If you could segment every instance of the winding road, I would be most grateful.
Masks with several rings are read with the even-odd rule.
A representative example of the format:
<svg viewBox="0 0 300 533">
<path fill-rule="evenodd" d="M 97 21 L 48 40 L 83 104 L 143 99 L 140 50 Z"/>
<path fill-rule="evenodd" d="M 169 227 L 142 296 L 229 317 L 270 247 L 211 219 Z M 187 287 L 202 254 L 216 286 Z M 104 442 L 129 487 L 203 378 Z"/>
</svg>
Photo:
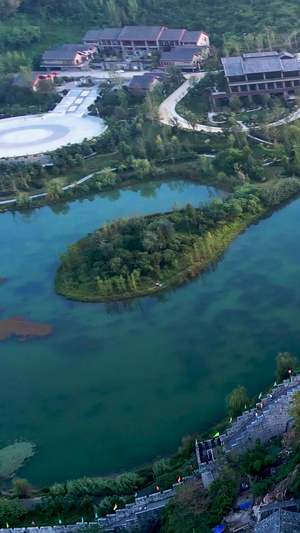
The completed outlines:
<svg viewBox="0 0 300 533">
<path fill-rule="evenodd" d="M 222 133 L 222 128 L 213 126 L 209 126 L 200 124 L 196 124 L 194 128 L 192 126 L 189 122 L 177 113 L 175 108 L 178 102 L 184 98 L 193 84 L 190 77 L 184 83 L 162 102 L 159 108 L 159 114 L 160 122 L 167 125 L 177 124 L 179 128 L 194 131 L 203 131 L 209 133 Z M 205 77 L 206 72 L 192 74 L 193 83 L 197 83 Z"/>
<path fill-rule="evenodd" d="M 194 127 L 185 119 L 176 112 L 176 105 L 185 97 L 189 90 L 193 85 L 201 80 L 206 76 L 207 72 L 201 72 L 188 75 L 190 77 L 177 89 L 163 101 L 159 107 L 159 119 L 161 123 L 171 126 L 176 125 L 181 129 L 196 131 L 203 131 L 209 133 L 222 133 L 223 129 L 221 127 L 204 125 L 205 124 L 195 124 Z M 269 124 L 270 127 L 276 127 L 281 125 L 290 123 L 296 120 L 300 119 L 300 107 L 297 110 L 286 117 Z M 241 122 L 239 123 L 243 131 L 248 132 L 249 128 Z M 257 125 L 255 129 L 260 129 Z M 191 79 L 193 79 L 193 83 L 191 83 Z"/>
</svg>

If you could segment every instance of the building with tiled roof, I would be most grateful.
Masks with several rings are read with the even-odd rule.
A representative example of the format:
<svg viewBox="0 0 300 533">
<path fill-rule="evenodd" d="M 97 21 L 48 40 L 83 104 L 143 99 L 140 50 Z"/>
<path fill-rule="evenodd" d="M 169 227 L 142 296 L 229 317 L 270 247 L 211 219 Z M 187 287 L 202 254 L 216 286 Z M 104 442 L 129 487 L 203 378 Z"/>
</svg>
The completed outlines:
<svg viewBox="0 0 300 533">
<path fill-rule="evenodd" d="M 207 56 L 208 52 L 208 48 L 204 46 L 202 47 L 197 46 L 192 47 L 184 46 L 177 46 L 168 51 L 162 52 L 160 59 L 160 66 L 166 68 L 172 66 L 176 66 L 184 70 L 192 70 L 199 69 L 203 61 Z"/>
<path fill-rule="evenodd" d="M 240 97 L 264 94 L 284 94 L 287 98 L 295 94 L 295 90 L 300 87 L 300 64 L 297 58 L 289 53 L 283 52 L 269 51 L 258 53 L 248 53 L 241 56 L 221 58 L 222 63 L 229 90 L 229 96 L 235 94 Z"/>
<path fill-rule="evenodd" d="M 209 47 L 209 37 L 204 31 L 188 31 L 184 28 L 174 29 L 169 29 L 164 26 L 132 26 L 134 25 L 121 28 L 108 28 L 101 30 L 91 30 L 87 31 L 83 39 L 85 44 L 90 45 L 92 44 L 96 46 L 102 51 L 107 51 L 112 50 L 116 53 L 124 56 L 129 55 L 151 54 L 156 51 L 159 51 L 176 46 L 205 46 Z"/>
<path fill-rule="evenodd" d="M 204 45 L 209 46 L 209 38 L 208 34 L 202 31 L 187 31 L 183 36 L 181 40 L 180 44 L 184 46 L 200 46 Z"/>
<path fill-rule="evenodd" d="M 297 512 L 292 512 L 287 510 L 279 509 L 273 513 L 269 516 L 258 523 L 255 528 L 255 533 L 300 533 L 300 514 Z"/>
<path fill-rule="evenodd" d="M 145 73 L 142 75 L 134 75 L 131 80 L 128 86 L 128 91 L 132 92 L 136 89 L 144 91 L 150 90 L 154 85 L 163 81 L 163 74 L 157 73 Z"/>
<path fill-rule="evenodd" d="M 161 48 L 168 47 L 179 46 L 180 43 L 183 37 L 187 32 L 187 30 L 182 28 L 180 29 L 171 29 L 165 28 L 162 33 L 158 41 L 159 43 L 159 47 Z"/>
<path fill-rule="evenodd" d="M 94 56 L 97 50 L 97 49 L 94 45 L 78 44 L 66 44 L 59 46 L 55 49 L 45 51 L 41 60 L 40 66 L 52 69 L 63 69 L 61 68 L 76 69 L 86 67 Z"/>
</svg>

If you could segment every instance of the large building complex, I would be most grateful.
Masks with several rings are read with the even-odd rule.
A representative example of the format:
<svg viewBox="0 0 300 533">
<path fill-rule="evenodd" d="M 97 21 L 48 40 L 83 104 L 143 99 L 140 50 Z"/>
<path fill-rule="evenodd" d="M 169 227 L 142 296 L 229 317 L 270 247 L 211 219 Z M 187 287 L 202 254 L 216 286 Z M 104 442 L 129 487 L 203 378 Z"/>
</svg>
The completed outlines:
<svg viewBox="0 0 300 533">
<path fill-rule="evenodd" d="M 106 51 L 113 50 L 116 52 L 124 54 L 129 53 L 129 54 L 136 53 L 138 55 L 144 52 L 149 53 L 166 49 L 176 46 L 204 46 L 209 47 L 209 35 L 202 31 L 188 31 L 185 29 L 169 29 L 164 26 L 126 26 L 122 28 L 106 28 L 102 30 L 89 30 L 85 35 L 83 40 L 85 44 L 98 46 L 99 50 Z"/>
<path fill-rule="evenodd" d="M 263 94 L 276 95 L 283 94 L 288 99 L 294 95 L 296 89 L 300 87 L 300 64 L 297 58 L 291 54 L 286 52 L 266 51 L 268 52 L 251 53 L 247 53 L 237 57 L 230 57 L 222 58 L 222 63 L 228 86 L 228 92 L 219 93 L 213 91 L 213 99 L 231 98 L 234 94 L 240 97 L 250 97 Z"/>
<path fill-rule="evenodd" d="M 183 28 L 171 29 L 161 26 L 125 26 L 121 28 L 107 28 L 100 30 L 88 30 L 83 39 L 84 44 L 66 44 L 44 52 L 40 66 L 49 69 L 72 69 L 76 70 L 86 68 L 97 52 L 96 67 L 105 70 L 115 70 L 119 69 L 134 70 L 143 70 L 151 68 L 153 55 L 157 56 L 157 65 L 162 70 L 169 66 L 177 66 L 188 71 L 199 69 L 202 61 L 208 57 L 210 44 L 208 34 L 200 30 L 188 31 Z"/>
</svg>

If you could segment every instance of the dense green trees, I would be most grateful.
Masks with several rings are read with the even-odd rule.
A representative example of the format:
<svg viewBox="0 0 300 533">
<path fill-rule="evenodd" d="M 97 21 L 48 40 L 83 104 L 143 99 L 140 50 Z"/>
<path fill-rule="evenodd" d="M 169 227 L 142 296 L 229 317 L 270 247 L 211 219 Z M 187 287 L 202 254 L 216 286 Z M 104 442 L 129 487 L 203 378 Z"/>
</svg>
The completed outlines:
<svg viewBox="0 0 300 533">
<path fill-rule="evenodd" d="M 221 470 L 220 477 L 211 483 L 208 491 L 203 490 L 201 482 L 196 479 L 182 486 L 177 492 L 175 496 L 164 510 L 161 531 L 164 533 L 177 533 L 190 532 L 209 533 L 212 527 L 219 523 L 223 517 L 230 509 L 238 491 L 238 476 L 227 467 Z"/>
<path fill-rule="evenodd" d="M 32 57 L 38 66 L 38 57 L 45 47 L 54 47 L 60 42 L 80 42 L 86 30 L 90 27 L 114 27 L 126 24 L 164 24 L 170 27 L 185 27 L 191 29 L 203 29 L 209 33 L 213 44 L 227 54 L 238 53 L 243 50 L 252 51 L 274 48 L 298 49 L 299 16 L 297 0 L 293 0 L 283 5 L 282 0 L 254 0 L 250 3 L 245 0 L 234 0 L 229 3 L 218 0 L 203 0 L 200 11 L 196 0 L 188 0 L 183 4 L 177 0 L 171 4 L 157 0 L 78 0 L 75 10 L 71 0 L 1 0 L 0 5 L 0 49 L 2 53 L 19 47 L 25 54 L 26 58 Z"/>
<path fill-rule="evenodd" d="M 30 163 L 26 164 L 22 162 L 17 162 L 9 163 L 1 159 L 0 166 L 0 194 L 12 192 L 17 193 L 19 191 L 26 191 L 34 182 L 37 187 L 42 186 L 45 178 L 47 174 L 43 167 L 38 163 Z M 19 202 L 23 203 L 25 196 L 19 198 Z"/>
<path fill-rule="evenodd" d="M 241 228 L 241 223 L 245 221 L 244 225 L 264 210 L 276 205 L 300 190 L 300 181 L 291 178 L 280 182 L 267 189 L 259 186 L 247 185 L 238 189 L 223 201 L 214 199 L 210 205 L 203 205 L 196 209 L 190 203 L 184 208 L 167 214 L 116 220 L 109 224 L 104 224 L 101 229 L 68 247 L 67 253 L 61 255 L 61 266 L 56 277 L 56 287 L 59 293 L 80 299 L 99 300 L 122 297 L 140 293 L 146 293 L 157 286 L 171 281 L 178 272 L 185 273 L 183 279 L 190 276 L 214 259 L 224 250 Z M 230 406 L 233 411 L 240 410 L 240 402 L 234 402 Z"/>
<path fill-rule="evenodd" d="M 28 511 L 23 507 L 20 504 L 17 499 L 10 500 L 2 498 L 0 498 L 0 527 L 7 527 L 7 523 L 10 525 L 17 525 L 23 517 L 24 518 Z"/>
<path fill-rule="evenodd" d="M 0 64 L 0 113 L 3 118 L 13 116 L 38 113 L 42 111 L 47 111 L 53 108 L 58 101 L 62 98 L 54 92 L 54 88 L 52 84 L 46 80 L 40 80 L 36 93 L 31 89 L 31 63 L 25 60 L 23 52 L 14 51 L 1 55 Z M 13 85 L 14 76 L 1 74 L 1 71 L 6 71 L 15 72 L 21 71 L 22 77 L 26 80 L 30 78 L 30 83 L 28 80 L 28 86 Z"/>
<path fill-rule="evenodd" d="M 262 446 L 260 441 L 261 440 L 257 439 L 254 450 L 247 450 L 247 452 L 241 456 L 240 461 L 241 466 L 244 472 L 250 475 L 255 476 L 259 474 L 276 461 L 276 456 L 271 454 L 272 453 L 267 453 L 266 449 Z"/>
</svg>

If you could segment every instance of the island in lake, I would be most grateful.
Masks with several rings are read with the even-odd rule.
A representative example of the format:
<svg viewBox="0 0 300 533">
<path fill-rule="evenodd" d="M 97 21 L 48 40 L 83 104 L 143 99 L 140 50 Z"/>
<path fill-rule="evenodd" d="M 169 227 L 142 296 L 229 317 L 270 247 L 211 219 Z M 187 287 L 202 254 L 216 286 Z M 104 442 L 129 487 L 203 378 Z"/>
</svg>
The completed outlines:
<svg viewBox="0 0 300 533">
<path fill-rule="evenodd" d="M 57 293 L 74 300 L 85 301 L 106 301 L 146 295 L 183 282 L 205 268 L 225 251 L 234 238 L 261 215 L 300 191 L 300 182 L 296 179 L 290 178 L 267 187 L 247 184 L 239 188 L 223 200 L 215 200 L 196 209 L 190 203 L 184 208 L 167 213 L 114 221 L 73 244 L 69 246 L 67 252 L 61 255 L 61 263 L 56 276 L 55 285 Z"/>
</svg>

